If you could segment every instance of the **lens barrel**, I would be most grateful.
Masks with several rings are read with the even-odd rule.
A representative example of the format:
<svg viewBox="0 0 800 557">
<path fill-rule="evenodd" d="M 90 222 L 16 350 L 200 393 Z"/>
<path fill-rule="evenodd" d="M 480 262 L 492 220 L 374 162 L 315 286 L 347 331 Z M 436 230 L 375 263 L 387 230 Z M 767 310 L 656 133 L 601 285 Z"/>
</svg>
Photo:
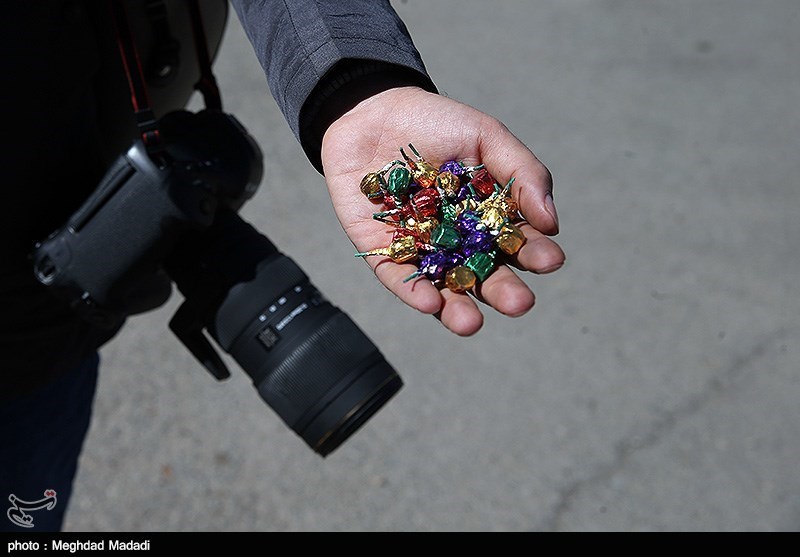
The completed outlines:
<svg viewBox="0 0 800 557">
<path fill-rule="evenodd" d="M 402 380 L 373 343 L 348 315 L 325 299 L 296 263 L 278 251 L 270 241 L 235 214 L 229 214 L 222 222 L 213 226 L 199 238 L 186 250 L 179 263 L 167 268 L 186 298 L 216 299 L 205 327 L 222 349 L 231 355 L 251 378 L 261 397 L 313 450 L 323 456 L 328 455 L 349 437 L 389 400 L 402 386 Z M 186 269 L 189 262 L 195 269 Z"/>
</svg>

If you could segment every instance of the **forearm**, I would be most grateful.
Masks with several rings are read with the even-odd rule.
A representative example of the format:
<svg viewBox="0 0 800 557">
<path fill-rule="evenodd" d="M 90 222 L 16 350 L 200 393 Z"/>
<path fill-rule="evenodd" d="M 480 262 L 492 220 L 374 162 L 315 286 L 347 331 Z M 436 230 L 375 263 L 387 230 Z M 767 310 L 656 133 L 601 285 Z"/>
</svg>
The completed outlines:
<svg viewBox="0 0 800 557">
<path fill-rule="evenodd" d="M 364 98 L 386 89 L 403 85 L 417 85 L 432 92 L 436 90 L 412 41 L 405 26 L 386 0 L 290 0 L 231 0 L 264 70 L 272 93 L 292 130 L 302 145 L 310 161 L 321 173 L 320 150 L 322 136 L 330 123 Z"/>
</svg>

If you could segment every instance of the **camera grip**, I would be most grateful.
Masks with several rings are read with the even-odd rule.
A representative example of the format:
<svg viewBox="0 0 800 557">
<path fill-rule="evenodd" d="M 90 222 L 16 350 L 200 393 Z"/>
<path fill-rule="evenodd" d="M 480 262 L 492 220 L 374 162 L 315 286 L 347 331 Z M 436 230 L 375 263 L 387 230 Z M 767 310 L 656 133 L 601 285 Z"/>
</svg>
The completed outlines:
<svg viewBox="0 0 800 557">
<path fill-rule="evenodd" d="M 37 279 L 65 299 L 88 320 L 99 326 L 112 327 L 129 314 L 148 310 L 163 304 L 171 292 L 170 280 L 159 267 L 165 256 L 188 231 L 208 227 L 213 220 L 217 204 L 213 189 L 197 176 L 190 165 L 176 164 L 161 168 L 149 157 L 143 144 L 137 142 L 113 164 L 95 191 L 62 228 L 38 245 L 34 253 L 34 271 Z"/>
</svg>

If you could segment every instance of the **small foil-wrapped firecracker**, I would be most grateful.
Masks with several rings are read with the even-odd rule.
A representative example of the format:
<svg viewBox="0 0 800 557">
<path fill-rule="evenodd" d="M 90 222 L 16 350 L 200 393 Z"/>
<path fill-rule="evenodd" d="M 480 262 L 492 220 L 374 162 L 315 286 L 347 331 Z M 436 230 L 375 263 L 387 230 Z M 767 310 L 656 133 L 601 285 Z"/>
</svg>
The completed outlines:
<svg viewBox="0 0 800 557">
<path fill-rule="evenodd" d="M 502 257 L 516 254 L 525 243 L 525 237 L 518 225 L 522 220 L 517 205 L 510 192 L 513 178 L 502 188 L 483 165 L 465 166 L 461 161 L 447 160 L 437 167 L 423 158 L 413 145 L 409 144 L 413 159 L 401 148 L 401 157 L 366 175 L 361 181 L 360 190 L 368 198 L 383 205 L 381 210 L 374 213 L 373 218 L 395 228 L 389 246 L 355 254 L 359 257 L 386 256 L 398 263 L 414 263 L 418 269 L 404 281 L 424 277 L 437 285 L 459 293 L 467 292 L 488 278 L 502 261 Z"/>
</svg>

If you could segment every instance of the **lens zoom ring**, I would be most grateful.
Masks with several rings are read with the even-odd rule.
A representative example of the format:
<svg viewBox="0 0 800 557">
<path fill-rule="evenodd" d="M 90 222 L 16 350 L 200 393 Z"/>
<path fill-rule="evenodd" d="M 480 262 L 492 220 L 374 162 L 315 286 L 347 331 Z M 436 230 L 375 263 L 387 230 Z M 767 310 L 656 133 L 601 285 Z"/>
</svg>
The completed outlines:
<svg viewBox="0 0 800 557">
<path fill-rule="evenodd" d="M 302 415 L 344 377 L 366 361 L 370 355 L 377 352 L 377 348 L 352 321 L 345 313 L 338 313 L 299 343 L 296 347 L 262 382 L 258 387 L 259 393 L 266 402 L 273 407 L 289 426 L 293 426 Z"/>
</svg>

